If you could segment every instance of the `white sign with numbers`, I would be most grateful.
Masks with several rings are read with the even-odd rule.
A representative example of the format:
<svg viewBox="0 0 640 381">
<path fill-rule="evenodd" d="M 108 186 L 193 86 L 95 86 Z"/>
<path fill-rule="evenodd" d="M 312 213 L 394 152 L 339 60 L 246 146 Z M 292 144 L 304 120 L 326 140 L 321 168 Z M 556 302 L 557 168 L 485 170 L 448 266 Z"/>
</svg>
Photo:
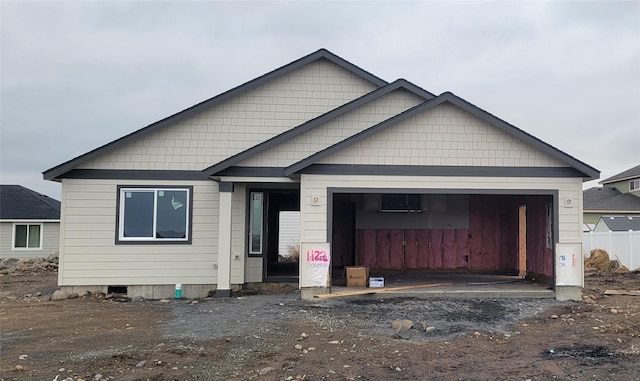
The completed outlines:
<svg viewBox="0 0 640 381">
<path fill-rule="evenodd" d="M 329 287 L 330 283 L 329 279 L 331 258 L 330 253 L 330 243 L 302 243 L 299 257 L 300 265 L 300 287 Z"/>
</svg>

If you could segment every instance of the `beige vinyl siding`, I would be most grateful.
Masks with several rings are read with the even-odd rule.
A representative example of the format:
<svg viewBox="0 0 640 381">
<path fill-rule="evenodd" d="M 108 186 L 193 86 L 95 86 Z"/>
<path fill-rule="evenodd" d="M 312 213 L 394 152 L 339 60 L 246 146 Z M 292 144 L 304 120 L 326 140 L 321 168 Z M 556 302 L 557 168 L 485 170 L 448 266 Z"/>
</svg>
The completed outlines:
<svg viewBox="0 0 640 381">
<path fill-rule="evenodd" d="M 41 224 L 42 228 L 42 236 L 41 249 L 13 249 L 13 230 L 14 222 L 0 222 L 0 258 L 14 258 L 25 259 L 39 257 L 46 257 L 58 251 L 59 249 L 59 232 L 60 222 L 55 222 L 33 221 L 22 220 L 17 222 L 19 224 Z"/>
<path fill-rule="evenodd" d="M 158 284 L 216 284 L 216 278 L 218 221 L 217 216 L 219 204 L 217 183 L 209 181 L 158 181 L 84 180 L 64 179 L 62 183 L 61 239 L 62 249 L 58 283 L 62 286 L 87 285 L 135 285 Z M 116 234 L 117 185 L 132 186 L 193 186 L 192 244 L 115 244 Z"/>
<path fill-rule="evenodd" d="M 325 164 L 406 165 L 488 166 L 541 167 L 561 167 L 567 165 L 553 158 L 492 126 L 467 112 L 449 104 L 442 104 L 384 130 L 370 138 L 352 145 L 320 161 Z"/>
<path fill-rule="evenodd" d="M 381 122 L 419 104 L 423 99 L 403 89 L 399 89 L 324 124 L 291 139 L 240 163 L 239 166 L 263 166 L 286 167 Z"/>
<path fill-rule="evenodd" d="M 426 189 L 503 190 L 525 190 L 529 189 L 558 191 L 558 201 L 559 205 L 558 216 L 559 232 L 558 243 L 580 243 L 582 238 L 582 178 L 537 178 L 483 177 L 415 177 L 393 176 L 338 176 L 316 175 L 302 175 L 301 184 L 301 209 L 303 217 L 301 223 L 301 242 L 326 242 L 327 238 L 326 230 L 327 218 L 327 188 L 333 187 L 340 188 L 389 188 L 412 189 Z M 311 204 L 312 195 L 320 195 L 320 202 L 316 205 Z M 572 200 L 571 207 L 565 207 L 565 201 L 568 197 Z"/>
<path fill-rule="evenodd" d="M 245 283 L 245 262 L 246 258 L 245 247 L 245 218 L 246 192 L 245 185 L 241 184 L 235 184 L 232 198 L 233 202 L 232 211 L 232 228 L 231 271 L 231 284 L 241 284 Z"/>
<path fill-rule="evenodd" d="M 12 230 L 13 222 L 0 222 L 0 258 L 8 258 L 12 257 L 11 253 L 12 249 Z"/>
<path fill-rule="evenodd" d="M 352 100 L 374 90 L 376 86 L 356 75 L 326 60 L 319 60 L 273 81 L 213 107 L 194 116 L 88 162 L 78 167 L 88 169 L 187 170 L 201 170 Z"/>
<path fill-rule="evenodd" d="M 261 258 L 250 257 L 246 259 L 246 282 L 262 282 L 263 276 L 263 259 Z"/>
</svg>

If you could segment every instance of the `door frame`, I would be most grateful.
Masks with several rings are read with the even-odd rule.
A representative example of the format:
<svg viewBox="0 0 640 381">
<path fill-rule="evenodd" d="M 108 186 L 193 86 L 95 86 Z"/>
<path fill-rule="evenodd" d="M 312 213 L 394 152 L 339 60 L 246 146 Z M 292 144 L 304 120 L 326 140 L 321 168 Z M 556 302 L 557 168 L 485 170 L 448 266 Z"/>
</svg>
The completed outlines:
<svg viewBox="0 0 640 381">
<path fill-rule="evenodd" d="M 279 221 L 274 222 L 270 222 L 270 214 L 274 213 L 278 216 L 280 211 L 300 211 L 300 192 L 299 185 L 287 187 L 280 184 L 274 184 L 274 186 L 266 186 L 264 184 L 247 185 L 246 230 L 245 238 L 248 257 L 258 258 L 262 258 L 262 282 L 297 282 L 299 278 L 299 263 L 296 262 L 289 266 L 283 266 L 284 275 L 270 275 L 271 265 L 269 265 L 274 263 L 271 257 L 275 254 L 277 259 L 278 243 Z M 262 231 L 261 254 L 250 254 L 251 216 L 251 195 L 258 192 L 262 194 Z M 284 196 L 289 195 L 293 197 L 286 205 L 275 210 L 271 209 L 275 204 L 271 202 L 275 195 Z"/>
</svg>

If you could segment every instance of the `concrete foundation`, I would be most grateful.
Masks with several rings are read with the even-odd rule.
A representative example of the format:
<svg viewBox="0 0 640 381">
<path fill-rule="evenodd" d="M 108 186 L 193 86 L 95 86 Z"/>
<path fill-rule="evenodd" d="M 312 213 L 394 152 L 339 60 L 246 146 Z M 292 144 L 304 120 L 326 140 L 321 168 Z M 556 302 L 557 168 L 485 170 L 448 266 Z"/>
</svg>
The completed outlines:
<svg viewBox="0 0 640 381">
<path fill-rule="evenodd" d="M 136 297 L 141 297 L 145 299 L 164 299 L 175 298 L 175 285 L 131 285 L 127 287 L 127 296 L 131 298 Z M 188 299 L 198 299 L 207 297 L 210 291 L 215 290 L 216 286 L 212 284 L 201 285 L 199 284 L 195 285 L 183 284 L 181 292 L 181 298 Z"/>
<path fill-rule="evenodd" d="M 126 286 L 127 290 L 126 296 L 130 298 L 140 297 L 146 299 L 170 299 L 175 298 L 175 285 L 132 285 Z M 216 284 L 202 284 L 188 285 L 182 285 L 181 298 L 188 299 L 201 299 L 209 296 L 212 291 L 216 290 Z M 61 289 L 69 294 L 76 294 L 80 292 L 87 291 L 94 294 L 100 293 L 107 294 L 110 286 L 62 286 Z"/>
<path fill-rule="evenodd" d="M 99 293 L 106 294 L 109 287 L 105 286 L 62 286 L 60 289 L 68 294 L 77 294 L 81 292 L 88 292 L 92 294 L 101 294 Z"/>
<path fill-rule="evenodd" d="M 560 301 L 582 301 L 582 287 L 576 286 L 556 286 L 555 291 L 556 299 Z"/>
</svg>

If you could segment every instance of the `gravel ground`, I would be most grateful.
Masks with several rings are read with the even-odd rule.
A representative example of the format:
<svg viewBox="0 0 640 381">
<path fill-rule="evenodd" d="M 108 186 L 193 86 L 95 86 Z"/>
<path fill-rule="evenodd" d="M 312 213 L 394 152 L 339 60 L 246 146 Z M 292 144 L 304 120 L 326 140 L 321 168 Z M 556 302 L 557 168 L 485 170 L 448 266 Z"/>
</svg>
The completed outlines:
<svg viewBox="0 0 640 381">
<path fill-rule="evenodd" d="M 550 307 L 571 304 L 571 302 L 559 302 L 553 299 L 474 299 L 414 298 L 372 299 L 338 298 L 319 301 L 301 301 L 298 292 L 288 294 L 249 296 L 224 299 L 210 299 L 197 302 L 173 302 L 173 319 L 164 325 L 164 334 L 170 338 L 202 340 L 235 337 L 249 337 L 275 331 L 282 321 L 289 320 L 314 322 L 326 330 L 348 327 L 363 334 L 395 336 L 397 332 L 392 327 L 392 321 L 408 319 L 414 323 L 414 329 L 401 331 L 402 338 L 415 341 L 446 340 L 480 331 L 508 333 L 508 325 L 520 319 L 532 317 Z"/>
</svg>

